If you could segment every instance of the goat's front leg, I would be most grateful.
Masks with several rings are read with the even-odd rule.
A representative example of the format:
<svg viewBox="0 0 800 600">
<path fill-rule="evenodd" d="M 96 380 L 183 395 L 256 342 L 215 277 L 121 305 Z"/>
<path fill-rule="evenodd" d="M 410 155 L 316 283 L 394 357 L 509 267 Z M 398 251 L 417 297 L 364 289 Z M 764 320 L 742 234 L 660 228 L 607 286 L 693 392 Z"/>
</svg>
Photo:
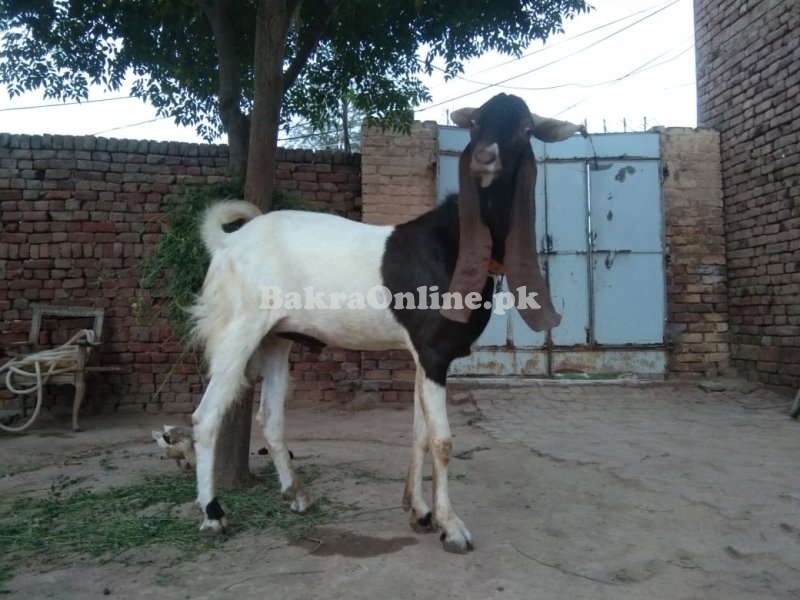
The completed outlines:
<svg viewBox="0 0 800 600">
<path fill-rule="evenodd" d="M 403 509 L 409 513 L 409 521 L 413 530 L 419 533 L 427 533 L 434 532 L 436 528 L 431 512 L 423 497 L 422 485 L 424 460 L 429 448 L 428 443 L 428 433 L 424 414 L 421 403 L 422 386 L 425 378 L 422 369 L 417 368 L 414 395 L 413 442 L 410 461 L 407 472 L 403 497 Z"/>
<path fill-rule="evenodd" d="M 433 461 L 433 477 L 434 523 L 443 529 L 441 539 L 444 549 L 449 552 L 462 553 L 473 549 L 472 538 L 464 523 L 452 510 L 448 489 L 448 467 L 452 452 L 452 439 L 446 409 L 446 387 L 425 376 L 422 386 L 422 402 L 427 425 L 429 443 Z"/>
<path fill-rule="evenodd" d="M 291 502 L 291 509 L 301 514 L 314 504 L 314 500 L 305 490 L 291 463 L 291 458 L 284 441 L 284 406 L 289 384 L 289 353 L 292 342 L 271 336 L 264 341 L 261 350 L 261 367 L 262 381 L 260 409 L 256 419 L 261 425 L 279 480 L 283 496 Z"/>
</svg>

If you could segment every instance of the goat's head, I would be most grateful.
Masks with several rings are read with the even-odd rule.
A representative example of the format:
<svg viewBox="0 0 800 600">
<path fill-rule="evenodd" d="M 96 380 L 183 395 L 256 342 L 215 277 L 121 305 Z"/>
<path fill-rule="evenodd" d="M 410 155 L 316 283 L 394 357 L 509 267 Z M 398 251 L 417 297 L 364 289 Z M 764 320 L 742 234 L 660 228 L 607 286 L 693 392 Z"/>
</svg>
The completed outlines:
<svg viewBox="0 0 800 600">
<path fill-rule="evenodd" d="M 536 177 L 536 165 L 530 142 L 531 135 L 545 142 L 564 141 L 579 131 L 586 135 L 584 126 L 537 116 L 530 112 L 524 101 L 516 96 L 498 94 L 479 108 L 465 108 L 450 114 L 454 124 L 470 129 L 470 141 L 459 160 L 459 207 L 460 239 L 458 260 L 449 291 L 463 295 L 483 290 L 492 252 L 492 236 L 505 240 L 504 248 L 495 252 L 496 256 L 502 256 L 511 289 L 515 291 L 520 287 L 536 294 L 540 308 L 520 310 L 521 315 L 528 325 L 536 330 L 549 329 L 558 325 L 560 317 L 553 308 L 548 289 L 539 269 L 536 249 L 534 193 Z M 456 321 L 468 322 L 470 311 L 466 309 L 442 310 L 444 315 Z M 496 231 L 490 232 L 484 217 L 490 213 Z M 500 215 L 491 213 L 503 211 Z"/>
<path fill-rule="evenodd" d="M 471 177 L 484 189 L 499 179 L 512 177 L 514 169 L 524 157 L 532 155 L 530 144 L 531 135 L 544 142 L 564 141 L 579 131 L 585 134 L 585 128 L 581 125 L 541 117 L 531 112 L 521 98 L 512 95 L 498 94 L 478 108 L 462 108 L 451 113 L 451 119 L 457 126 L 470 129 L 470 144 L 464 151 L 470 158 L 469 166 Z"/>
</svg>

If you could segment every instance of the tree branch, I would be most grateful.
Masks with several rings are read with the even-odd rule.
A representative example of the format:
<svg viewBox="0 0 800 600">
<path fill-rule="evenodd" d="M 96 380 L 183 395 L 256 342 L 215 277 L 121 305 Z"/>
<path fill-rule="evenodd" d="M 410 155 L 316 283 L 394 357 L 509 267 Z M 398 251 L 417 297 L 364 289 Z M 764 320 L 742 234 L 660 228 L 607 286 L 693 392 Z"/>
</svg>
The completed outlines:
<svg viewBox="0 0 800 600">
<path fill-rule="evenodd" d="M 284 73 L 284 91 L 292 86 L 312 55 L 327 27 L 337 2 L 337 0 L 319 0 L 315 6 L 314 19 L 310 27 L 306 30 L 305 34 L 291 63 Z"/>
</svg>

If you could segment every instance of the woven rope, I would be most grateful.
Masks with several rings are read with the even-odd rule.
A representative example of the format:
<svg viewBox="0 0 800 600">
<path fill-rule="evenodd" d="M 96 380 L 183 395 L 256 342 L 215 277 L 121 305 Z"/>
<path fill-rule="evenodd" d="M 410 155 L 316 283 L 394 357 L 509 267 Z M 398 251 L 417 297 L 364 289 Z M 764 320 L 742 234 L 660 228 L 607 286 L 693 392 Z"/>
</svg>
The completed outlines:
<svg viewBox="0 0 800 600">
<path fill-rule="evenodd" d="M 0 366 L 0 373 L 6 370 L 5 381 L 6 386 L 13 394 L 24 395 L 29 394 L 46 384 L 49 378 L 59 374 L 73 372 L 77 369 L 80 348 L 76 342 L 83 341 L 94 344 L 94 334 L 92 330 L 84 329 L 75 334 L 70 340 L 58 347 L 17 357 Z M 27 385 L 31 387 L 17 387 Z"/>
</svg>

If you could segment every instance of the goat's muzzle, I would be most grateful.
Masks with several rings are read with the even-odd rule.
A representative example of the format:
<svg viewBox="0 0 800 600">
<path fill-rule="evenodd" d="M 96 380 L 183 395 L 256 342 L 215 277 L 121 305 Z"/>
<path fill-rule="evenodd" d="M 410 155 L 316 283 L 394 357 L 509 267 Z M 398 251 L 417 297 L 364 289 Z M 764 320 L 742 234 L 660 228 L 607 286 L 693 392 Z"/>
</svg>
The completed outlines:
<svg viewBox="0 0 800 600">
<path fill-rule="evenodd" d="M 472 159 L 470 165 L 470 171 L 473 178 L 479 183 L 480 187 L 485 188 L 492 184 L 500 174 L 502 168 L 498 144 L 494 143 L 490 145 L 476 149 L 472 154 Z"/>
</svg>

